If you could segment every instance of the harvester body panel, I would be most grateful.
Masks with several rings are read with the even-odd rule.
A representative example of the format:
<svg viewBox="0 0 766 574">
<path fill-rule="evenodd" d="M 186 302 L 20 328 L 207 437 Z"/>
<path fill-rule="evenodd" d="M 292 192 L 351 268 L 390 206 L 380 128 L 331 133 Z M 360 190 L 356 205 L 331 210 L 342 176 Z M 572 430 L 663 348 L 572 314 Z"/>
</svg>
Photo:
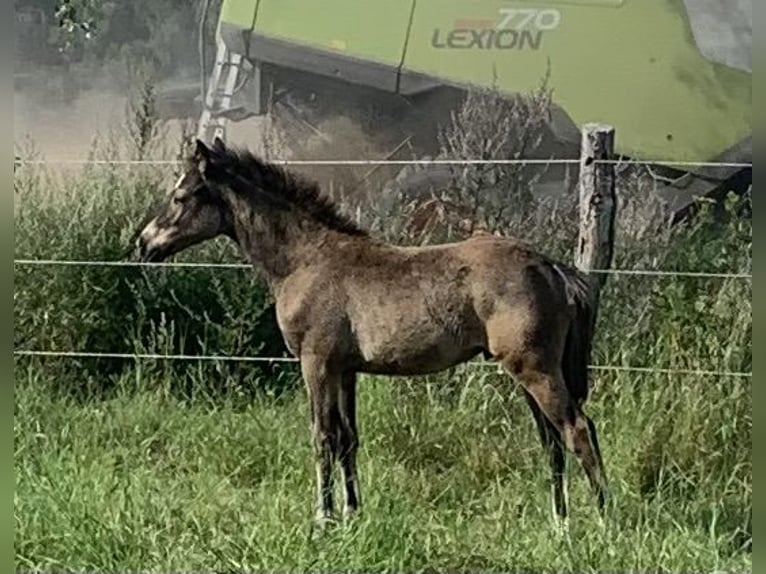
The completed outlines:
<svg viewBox="0 0 766 574">
<path fill-rule="evenodd" d="M 711 0 L 524 0 L 513 2 L 500 0 L 289 0 L 223 0 L 220 31 L 232 50 L 243 52 L 248 58 L 412 97 L 442 86 L 493 86 L 510 95 L 529 92 L 538 86 L 549 65 L 555 102 L 576 126 L 589 121 L 613 124 L 617 131 L 617 151 L 629 156 L 671 164 L 675 161 L 709 161 L 733 149 L 749 155 L 751 127 L 751 72 L 746 65 L 733 65 L 728 50 L 707 43 L 704 54 L 699 41 L 715 33 L 716 6 Z M 690 10 L 702 24 L 693 29 Z M 738 41 L 736 32 L 724 41 Z"/>
</svg>

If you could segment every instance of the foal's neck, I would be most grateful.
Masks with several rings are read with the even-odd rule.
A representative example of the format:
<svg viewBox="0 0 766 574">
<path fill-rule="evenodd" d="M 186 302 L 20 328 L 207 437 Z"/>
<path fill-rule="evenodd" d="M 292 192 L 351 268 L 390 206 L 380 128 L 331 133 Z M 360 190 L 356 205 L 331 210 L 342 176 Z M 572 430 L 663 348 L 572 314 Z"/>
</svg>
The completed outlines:
<svg viewBox="0 0 766 574">
<path fill-rule="evenodd" d="M 281 209 L 275 206 L 260 204 L 256 206 L 247 198 L 232 192 L 227 195 L 226 201 L 231 211 L 231 217 L 234 238 L 249 261 L 262 273 L 272 290 L 293 273 L 321 257 L 321 253 L 337 240 L 342 234 L 303 214 L 291 209 Z"/>
</svg>

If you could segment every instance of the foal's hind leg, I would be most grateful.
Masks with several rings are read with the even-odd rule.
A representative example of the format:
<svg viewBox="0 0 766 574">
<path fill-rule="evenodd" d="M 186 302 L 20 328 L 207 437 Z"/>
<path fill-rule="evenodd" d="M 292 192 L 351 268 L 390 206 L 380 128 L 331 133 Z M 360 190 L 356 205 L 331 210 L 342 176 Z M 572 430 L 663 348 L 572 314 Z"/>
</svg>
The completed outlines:
<svg viewBox="0 0 766 574">
<path fill-rule="evenodd" d="M 601 488 L 595 486 L 599 499 L 599 508 L 603 516 L 606 510 L 608 494 L 608 490 L 603 460 L 600 449 L 595 425 L 592 419 L 583 413 L 585 419 L 587 424 L 589 436 L 594 450 L 601 479 Z M 590 484 L 593 485 L 593 479 Z"/>
<path fill-rule="evenodd" d="M 554 513 L 554 517 L 563 523 L 567 517 L 567 502 L 564 449 L 560 437 L 560 433 L 545 416 L 535 400 L 530 393 L 524 390 L 524 395 L 530 407 L 543 447 L 549 459 L 551 474 L 551 494 Z"/>
<path fill-rule="evenodd" d="M 349 516 L 354 514 L 361 504 L 361 497 L 356 465 L 356 459 L 359 443 L 356 419 L 356 373 L 348 372 L 343 375 L 339 391 L 339 406 L 341 427 L 340 448 L 340 458 L 344 487 L 344 515 Z"/>
<path fill-rule="evenodd" d="M 581 410 L 575 403 L 568 391 L 561 373 L 559 369 L 541 369 L 537 361 L 526 361 L 530 366 L 520 368 L 510 365 L 506 366 L 534 398 L 541 410 L 563 438 L 566 446 L 579 460 L 598 499 L 599 510 L 603 513 L 605 509 L 606 493 L 606 478 L 598 451 L 595 429 Z"/>
</svg>

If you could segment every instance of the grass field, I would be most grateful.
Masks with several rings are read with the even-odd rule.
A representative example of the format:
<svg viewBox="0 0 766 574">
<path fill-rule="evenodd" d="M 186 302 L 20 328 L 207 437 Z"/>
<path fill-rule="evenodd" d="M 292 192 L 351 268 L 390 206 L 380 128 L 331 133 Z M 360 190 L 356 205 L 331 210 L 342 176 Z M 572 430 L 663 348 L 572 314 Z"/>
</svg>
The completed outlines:
<svg viewBox="0 0 766 574">
<path fill-rule="evenodd" d="M 181 401 L 166 390 L 167 381 L 137 372 L 124 376 L 114 397 L 99 402 L 64 399 L 46 391 L 45 370 L 30 370 L 17 383 L 16 542 L 17 566 L 49 570 L 71 568 L 90 571 L 286 570 L 392 570 L 449 569 L 607 571 L 750 571 L 750 510 L 753 498 L 747 449 L 749 384 L 726 379 L 707 384 L 702 398 L 698 378 L 600 376 L 591 412 L 599 423 L 615 505 L 612 519 L 602 531 L 581 470 L 570 463 L 572 513 L 569 540 L 557 538 L 551 525 L 545 463 L 523 400 L 503 379 L 466 373 L 455 376 L 462 383 L 455 395 L 441 397 L 439 384 L 363 379 L 360 389 L 363 448 L 360 464 L 365 509 L 357 521 L 323 535 L 311 534 L 313 472 L 305 402 L 301 394 L 243 405 L 212 397 Z"/>
<path fill-rule="evenodd" d="M 751 379 L 747 377 L 595 371 L 589 411 L 598 426 L 614 503 L 612 516 L 602 530 L 582 470 L 570 462 L 571 525 L 568 537 L 557 537 L 551 521 L 547 466 L 527 407 L 513 382 L 484 367 L 465 367 L 443 375 L 410 379 L 363 378 L 360 383 L 361 476 L 364 511 L 355 521 L 322 534 L 311 531 L 314 475 L 306 401 L 293 367 L 258 368 L 239 364 L 18 358 L 16 366 L 15 445 L 15 550 L 18 569 L 104 571 L 301 570 L 437 570 L 696 571 L 752 569 Z M 255 277 L 241 271 L 177 270 L 17 266 L 15 281 L 15 345 L 17 349 L 252 355 L 283 354 L 268 298 Z M 751 281 L 733 278 L 611 277 L 604 293 L 593 360 L 595 364 L 741 372 L 751 370 Z M 27 165 L 16 173 L 15 232 L 17 258 L 116 260 L 124 256 L 132 231 L 171 174 L 154 169 L 90 168 L 65 176 Z M 749 220 L 728 217 L 721 224 L 704 214 L 692 225 L 671 231 L 634 226 L 637 212 L 625 196 L 615 266 L 750 273 L 752 233 Z M 566 255 L 571 245 L 571 228 L 554 219 L 512 231 L 529 237 L 547 252 Z M 216 242 L 183 256 L 191 260 L 236 261 L 232 247 Z"/>
</svg>

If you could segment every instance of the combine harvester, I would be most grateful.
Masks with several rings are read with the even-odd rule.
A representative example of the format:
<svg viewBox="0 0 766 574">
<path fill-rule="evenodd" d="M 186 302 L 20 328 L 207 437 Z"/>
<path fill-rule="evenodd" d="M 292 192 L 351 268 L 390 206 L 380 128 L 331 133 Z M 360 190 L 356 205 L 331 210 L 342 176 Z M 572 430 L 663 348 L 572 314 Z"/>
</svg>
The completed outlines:
<svg viewBox="0 0 766 574">
<path fill-rule="evenodd" d="M 435 155 L 437 126 L 447 120 L 470 86 L 496 87 L 510 97 L 536 89 L 549 68 L 554 104 L 551 132 L 542 157 L 574 158 L 579 154 L 579 125 L 588 122 L 607 122 L 617 129 L 617 151 L 622 157 L 653 162 L 652 170 L 665 185 L 662 192 L 676 218 L 683 215 L 694 196 L 719 196 L 731 190 L 746 191 L 752 179 L 750 166 L 687 166 L 685 162 L 751 163 L 752 0 L 517 0 L 223 0 L 218 24 L 216 63 L 205 88 L 206 95 L 199 126 L 201 138 L 225 137 L 226 123 L 265 113 L 275 103 L 292 110 L 309 124 L 317 118 L 342 115 L 358 121 L 369 134 L 386 134 L 392 142 L 407 140 L 418 154 Z"/>
</svg>

